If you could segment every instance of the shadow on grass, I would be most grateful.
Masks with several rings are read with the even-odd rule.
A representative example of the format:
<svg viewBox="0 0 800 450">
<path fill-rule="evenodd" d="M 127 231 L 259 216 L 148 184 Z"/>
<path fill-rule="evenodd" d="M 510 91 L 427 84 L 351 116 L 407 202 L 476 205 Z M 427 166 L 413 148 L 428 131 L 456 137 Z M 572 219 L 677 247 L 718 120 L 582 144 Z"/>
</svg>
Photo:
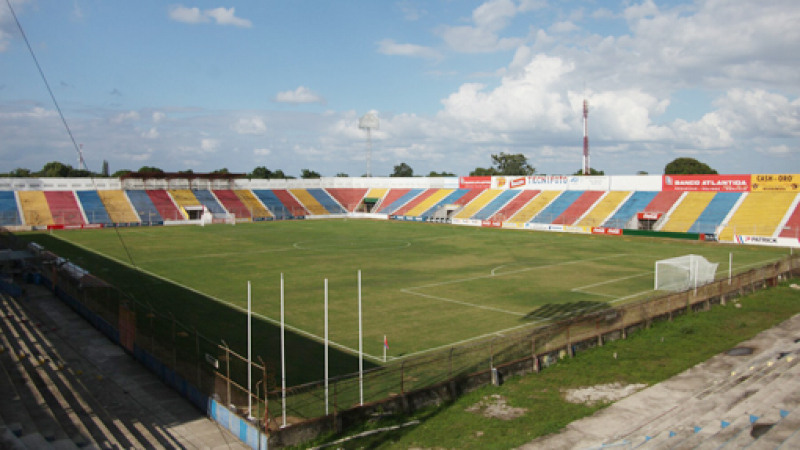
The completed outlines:
<svg viewBox="0 0 800 450">
<path fill-rule="evenodd" d="M 577 301 L 579 302 L 556 303 L 549 303 L 542 306 L 524 316 L 521 320 L 556 320 L 580 317 L 585 315 L 598 313 L 606 310 L 610 311 L 614 308 L 609 304 L 605 302 L 589 301 Z"/>
<path fill-rule="evenodd" d="M 166 280 L 157 278 L 44 233 L 20 236 L 25 240 L 37 242 L 47 250 L 68 259 L 111 284 L 129 296 L 136 300 L 137 327 L 142 327 L 140 334 L 157 336 L 157 339 L 171 339 L 171 321 L 148 321 L 145 317 L 149 306 L 162 315 L 173 315 L 176 321 L 198 332 L 214 344 L 224 340 L 232 350 L 243 356 L 247 356 L 247 313 L 204 295 L 184 288 Z M 320 342 L 287 329 L 285 333 L 287 386 L 292 386 L 324 379 L 324 345 Z M 261 357 L 274 372 L 280 373 L 280 326 L 253 316 L 253 336 L 252 355 L 255 362 Z M 332 377 L 358 372 L 358 356 L 329 347 L 329 370 Z M 365 360 L 364 365 L 365 370 L 378 366 Z M 185 339 L 191 348 L 194 353 L 194 339 Z"/>
</svg>

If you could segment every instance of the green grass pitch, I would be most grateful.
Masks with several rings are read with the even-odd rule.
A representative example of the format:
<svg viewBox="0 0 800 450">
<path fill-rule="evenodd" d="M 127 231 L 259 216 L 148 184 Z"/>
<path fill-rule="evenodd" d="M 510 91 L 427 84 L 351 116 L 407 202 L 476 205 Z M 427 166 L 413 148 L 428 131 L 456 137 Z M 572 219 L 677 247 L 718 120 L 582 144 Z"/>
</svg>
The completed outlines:
<svg viewBox="0 0 800 450">
<path fill-rule="evenodd" d="M 286 323 L 291 327 L 288 342 L 289 385 L 323 378 L 320 340 L 324 334 L 323 307 L 325 278 L 329 284 L 329 336 L 334 346 L 331 358 L 331 374 L 351 373 L 358 370 L 357 271 L 362 270 L 364 346 L 368 366 L 382 363 L 384 334 L 389 340 L 388 362 L 527 326 L 596 305 L 619 304 L 653 296 L 653 273 L 656 260 L 693 253 L 719 263 L 718 277 L 727 276 L 729 253 L 733 252 L 734 274 L 778 259 L 789 253 L 785 249 L 615 236 L 594 236 L 368 220 L 306 220 L 206 226 L 120 228 L 119 232 L 142 275 L 133 274 L 124 248 L 113 229 L 56 231 L 51 234 L 27 234 L 25 239 L 34 240 L 163 312 L 172 312 L 182 323 L 193 324 L 210 339 L 222 339 L 245 355 L 246 324 L 241 309 L 247 307 L 247 281 L 252 283 L 253 310 L 256 315 L 254 353 L 275 364 L 279 361 L 280 277 L 284 274 Z"/>
</svg>

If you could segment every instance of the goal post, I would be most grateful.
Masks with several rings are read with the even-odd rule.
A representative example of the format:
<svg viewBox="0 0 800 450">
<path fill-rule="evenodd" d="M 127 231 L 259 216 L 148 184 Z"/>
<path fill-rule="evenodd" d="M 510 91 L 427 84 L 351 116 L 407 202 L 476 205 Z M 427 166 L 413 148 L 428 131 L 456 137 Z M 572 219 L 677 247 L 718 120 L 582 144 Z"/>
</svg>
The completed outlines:
<svg viewBox="0 0 800 450">
<path fill-rule="evenodd" d="M 711 263 L 702 256 L 692 254 L 658 261 L 655 264 L 655 273 L 654 290 L 682 291 L 709 283 L 713 281 L 715 277 L 718 263 Z"/>
</svg>

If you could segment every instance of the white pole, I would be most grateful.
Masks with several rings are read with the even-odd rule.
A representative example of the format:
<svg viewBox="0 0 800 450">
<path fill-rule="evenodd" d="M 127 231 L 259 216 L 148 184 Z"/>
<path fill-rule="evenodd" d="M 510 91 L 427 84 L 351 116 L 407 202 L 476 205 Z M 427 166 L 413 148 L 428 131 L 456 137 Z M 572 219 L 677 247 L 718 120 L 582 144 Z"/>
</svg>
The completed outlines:
<svg viewBox="0 0 800 450">
<path fill-rule="evenodd" d="M 387 358 L 386 353 L 386 344 L 387 340 L 386 335 L 384 335 L 383 356 L 383 360 L 385 364 Z"/>
<path fill-rule="evenodd" d="M 284 304 L 284 277 L 281 273 L 280 291 L 281 299 L 281 355 L 282 377 L 282 417 L 283 419 L 281 427 L 286 427 L 286 376 L 285 353 L 285 327 Z"/>
<path fill-rule="evenodd" d="M 328 279 L 325 279 L 324 290 L 324 322 L 325 320 L 324 329 L 324 345 L 325 385 L 325 414 L 328 415 L 329 411 L 328 398 L 329 400 L 329 379 L 328 356 Z"/>
<path fill-rule="evenodd" d="M 729 275 L 728 284 L 730 285 L 732 281 L 732 252 L 730 252 L 729 255 Z"/>
<path fill-rule="evenodd" d="M 251 304 L 251 284 L 248 280 L 248 302 L 247 325 L 247 351 L 248 373 L 248 419 L 253 419 L 252 408 L 252 357 L 251 352 L 252 348 L 251 343 L 252 343 Z"/>
<path fill-rule="evenodd" d="M 364 401 L 363 388 L 363 337 L 362 314 L 362 300 L 361 277 L 361 272 L 359 269 L 358 274 L 358 296 L 359 330 L 359 377 L 360 399 L 360 403 L 362 406 Z"/>
</svg>

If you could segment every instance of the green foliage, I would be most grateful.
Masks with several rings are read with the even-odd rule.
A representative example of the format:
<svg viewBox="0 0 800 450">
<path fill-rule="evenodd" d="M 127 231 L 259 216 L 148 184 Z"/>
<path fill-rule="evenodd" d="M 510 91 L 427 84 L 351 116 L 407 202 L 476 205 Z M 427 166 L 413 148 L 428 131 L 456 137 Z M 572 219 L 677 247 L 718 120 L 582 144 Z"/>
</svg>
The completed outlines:
<svg viewBox="0 0 800 450">
<path fill-rule="evenodd" d="M 8 177 L 25 178 L 37 176 L 28 169 L 22 168 L 17 168 L 5 174 L 0 174 L 0 177 Z"/>
<path fill-rule="evenodd" d="M 143 173 L 163 173 L 165 172 L 161 169 L 156 167 L 147 166 L 143 166 L 136 172 Z"/>
<path fill-rule="evenodd" d="M 318 172 L 307 169 L 302 169 L 301 172 L 301 178 L 304 179 L 314 179 L 321 178 L 321 176 Z"/>
<path fill-rule="evenodd" d="M 535 175 L 536 169 L 529 164 L 527 158 L 524 154 L 507 154 L 502 152 L 498 155 L 492 155 L 492 161 L 494 168 L 495 166 L 500 175 L 512 176 L 527 175 Z"/>
<path fill-rule="evenodd" d="M 428 175 L 428 177 L 454 177 L 457 176 L 453 173 L 448 172 L 444 171 L 440 172 L 431 171 Z"/>
<path fill-rule="evenodd" d="M 590 171 L 589 175 L 592 176 L 600 176 L 604 175 L 604 171 L 595 169 L 590 167 Z M 580 169 L 573 174 L 575 176 L 580 176 L 584 175 L 583 173 L 583 169 Z"/>
<path fill-rule="evenodd" d="M 109 164 L 107 160 L 104 160 L 103 163 L 101 172 L 101 176 L 105 177 L 109 177 Z"/>
<path fill-rule="evenodd" d="M 335 175 L 335 177 L 349 177 L 349 175 L 345 173 L 341 172 Z"/>
<path fill-rule="evenodd" d="M 500 175 L 500 173 L 494 168 L 487 168 L 477 167 L 476 169 L 470 172 L 470 176 L 493 176 Z"/>
<path fill-rule="evenodd" d="M 403 162 L 398 165 L 394 165 L 394 170 L 390 177 L 413 177 L 414 175 L 413 169 L 406 163 Z"/>
<path fill-rule="evenodd" d="M 128 175 L 128 174 L 132 173 L 132 171 L 127 169 L 123 169 L 115 172 L 111 175 L 112 177 L 117 178 Z"/>
<path fill-rule="evenodd" d="M 74 170 L 71 165 L 66 165 L 60 162 L 54 161 L 46 164 L 38 174 L 39 176 L 44 177 L 69 177 L 70 173 Z"/>
<path fill-rule="evenodd" d="M 715 175 L 719 173 L 706 164 L 699 161 L 693 158 L 683 157 L 674 160 L 666 165 L 664 171 L 664 175 L 679 175 L 702 174 L 711 174 Z"/>
<path fill-rule="evenodd" d="M 273 172 L 264 166 L 259 166 L 254 168 L 252 172 L 249 174 L 249 178 L 254 179 L 268 179 L 273 178 Z"/>
</svg>

